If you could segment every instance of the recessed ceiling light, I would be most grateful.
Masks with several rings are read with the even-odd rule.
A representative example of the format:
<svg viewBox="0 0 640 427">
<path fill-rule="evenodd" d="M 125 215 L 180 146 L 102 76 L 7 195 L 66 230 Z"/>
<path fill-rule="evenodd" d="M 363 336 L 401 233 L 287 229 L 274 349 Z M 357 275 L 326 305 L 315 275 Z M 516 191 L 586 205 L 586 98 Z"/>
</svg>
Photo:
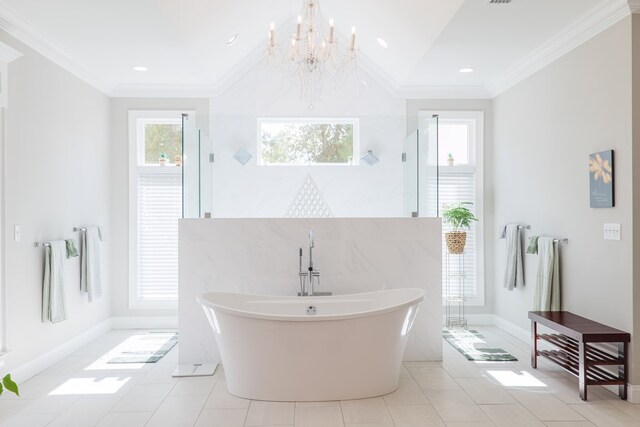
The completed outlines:
<svg viewBox="0 0 640 427">
<path fill-rule="evenodd" d="M 462 68 L 458 71 L 461 73 L 471 73 L 475 71 L 475 69 L 473 68 Z"/>
<path fill-rule="evenodd" d="M 379 37 L 377 39 L 378 44 L 382 47 L 384 48 L 388 48 L 388 44 L 387 43 L 383 38 Z"/>
<path fill-rule="evenodd" d="M 238 32 L 230 37 L 226 43 L 227 46 L 231 46 L 235 44 L 237 42 L 238 38 Z"/>
<path fill-rule="evenodd" d="M 136 66 L 132 68 L 134 69 L 132 70 L 141 72 L 148 71 L 148 68 L 143 66 Z"/>
</svg>

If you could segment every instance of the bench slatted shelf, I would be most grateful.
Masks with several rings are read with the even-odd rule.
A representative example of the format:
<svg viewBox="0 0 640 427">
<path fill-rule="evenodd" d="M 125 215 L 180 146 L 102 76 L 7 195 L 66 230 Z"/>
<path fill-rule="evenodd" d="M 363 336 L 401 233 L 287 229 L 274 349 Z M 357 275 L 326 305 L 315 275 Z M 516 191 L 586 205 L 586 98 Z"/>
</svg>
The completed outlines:
<svg viewBox="0 0 640 427">
<path fill-rule="evenodd" d="M 630 334 L 565 311 L 530 311 L 532 344 L 531 363 L 533 368 L 537 368 L 537 357 L 542 356 L 560 366 L 579 379 L 579 394 L 582 400 L 587 400 L 587 385 L 618 385 L 619 396 L 622 400 L 627 400 L 628 364 L 628 344 L 630 340 Z M 617 343 L 618 350 L 616 355 L 606 350 L 595 346 L 598 343 Z M 538 323 L 558 333 L 538 334 L 537 328 Z M 544 350 L 538 348 L 538 341 L 543 341 L 552 345 L 554 349 Z M 617 375 L 599 366 L 618 366 Z"/>
</svg>

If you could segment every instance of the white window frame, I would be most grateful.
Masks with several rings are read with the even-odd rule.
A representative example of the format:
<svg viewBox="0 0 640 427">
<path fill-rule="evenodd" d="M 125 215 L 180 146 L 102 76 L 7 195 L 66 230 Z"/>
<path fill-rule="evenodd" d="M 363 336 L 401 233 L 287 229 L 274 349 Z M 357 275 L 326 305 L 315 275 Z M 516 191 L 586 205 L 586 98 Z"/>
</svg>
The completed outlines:
<svg viewBox="0 0 640 427">
<path fill-rule="evenodd" d="M 257 157 L 256 161 L 258 166 L 275 167 L 283 166 L 292 167 L 315 167 L 338 166 L 342 167 L 357 166 L 360 164 L 360 141 L 359 118 L 287 118 L 279 117 L 275 118 L 263 117 L 257 119 L 257 150 L 256 148 Z M 343 163 L 316 163 L 302 164 L 280 163 L 275 164 L 273 163 L 264 164 L 262 156 L 262 125 L 265 123 L 283 123 L 306 124 L 351 124 L 353 127 L 353 139 L 352 158 L 351 162 Z"/>
<path fill-rule="evenodd" d="M 420 123 L 427 119 L 431 119 L 434 115 L 438 115 L 438 120 L 473 120 L 475 124 L 474 144 L 469 147 L 469 164 L 452 166 L 444 165 L 438 165 L 439 176 L 448 172 L 468 172 L 474 170 L 476 178 L 476 191 L 474 203 L 475 208 L 475 214 L 478 219 L 476 227 L 476 297 L 467 297 L 464 303 L 468 306 L 484 306 L 486 301 L 485 292 L 485 267 L 484 256 L 485 252 L 484 239 L 484 128 L 484 111 L 419 111 Z"/>
<path fill-rule="evenodd" d="M 181 174 L 181 168 L 145 165 L 139 161 L 144 158 L 144 145 L 143 130 L 139 128 L 139 123 L 143 124 L 157 122 L 164 123 L 168 121 L 182 124 L 182 114 L 195 115 L 193 111 L 188 112 L 180 111 L 171 111 L 129 110 L 129 171 L 128 175 L 129 187 L 129 296 L 129 309 L 178 309 L 178 300 L 163 300 L 157 301 L 143 300 L 137 299 L 138 273 L 138 255 L 137 251 L 138 245 L 138 174 L 140 170 L 153 168 L 154 171 L 161 171 L 168 174 Z"/>
</svg>

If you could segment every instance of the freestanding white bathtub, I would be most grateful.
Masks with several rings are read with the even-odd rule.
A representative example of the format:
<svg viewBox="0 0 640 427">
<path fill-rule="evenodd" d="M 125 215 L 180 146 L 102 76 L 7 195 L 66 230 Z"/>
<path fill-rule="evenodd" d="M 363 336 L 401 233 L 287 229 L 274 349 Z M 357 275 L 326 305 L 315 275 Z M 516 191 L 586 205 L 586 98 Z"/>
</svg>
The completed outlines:
<svg viewBox="0 0 640 427">
<path fill-rule="evenodd" d="M 409 288 L 348 295 L 323 297 L 293 297 L 211 292 L 198 297 L 212 326 L 221 355 L 229 393 L 246 399 L 277 401 L 317 401 L 358 399 L 388 394 L 398 387 L 402 358 L 408 336 L 419 305 L 425 294 L 424 290 Z"/>
</svg>

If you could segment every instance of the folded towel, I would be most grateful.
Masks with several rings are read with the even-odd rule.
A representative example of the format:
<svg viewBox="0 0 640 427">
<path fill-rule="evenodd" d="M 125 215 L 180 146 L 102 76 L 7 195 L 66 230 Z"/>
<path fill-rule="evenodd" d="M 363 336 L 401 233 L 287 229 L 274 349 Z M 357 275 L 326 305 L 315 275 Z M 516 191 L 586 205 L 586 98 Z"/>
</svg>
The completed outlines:
<svg viewBox="0 0 640 427">
<path fill-rule="evenodd" d="M 529 239 L 529 244 L 526 250 L 526 253 L 531 254 L 537 254 L 538 252 L 538 242 L 539 236 L 531 236 Z"/>
<path fill-rule="evenodd" d="M 560 301 L 560 293 L 559 258 L 558 245 L 552 237 L 539 237 L 538 242 L 539 261 L 536 282 L 536 286 L 534 292 L 534 298 L 533 309 L 537 311 L 559 311 L 561 306 Z"/>
<path fill-rule="evenodd" d="M 79 254 L 75 244 L 75 240 L 71 239 L 67 239 L 66 241 L 65 239 L 66 247 L 66 258 L 68 259 L 72 257 L 77 257 Z"/>
<path fill-rule="evenodd" d="M 66 252 L 66 242 L 61 240 L 49 242 L 49 246 L 45 246 L 45 267 L 43 284 L 42 303 L 42 322 L 50 322 L 55 323 L 68 319 L 66 291 L 64 280 L 64 269 L 63 262 Z"/>
<path fill-rule="evenodd" d="M 85 231 L 81 231 L 81 291 L 87 292 L 89 303 L 95 298 L 100 297 L 102 292 L 101 281 L 100 248 L 99 247 L 102 235 L 98 226 L 88 226 Z"/>
<path fill-rule="evenodd" d="M 521 228 L 516 224 L 507 224 L 503 233 L 505 235 L 506 243 L 505 247 L 506 257 L 506 261 L 504 277 L 504 287 L 511 291 L 518 286 L 522 287 L 524 285 L 523 264 L 521 242 Z"/>
</svg>

